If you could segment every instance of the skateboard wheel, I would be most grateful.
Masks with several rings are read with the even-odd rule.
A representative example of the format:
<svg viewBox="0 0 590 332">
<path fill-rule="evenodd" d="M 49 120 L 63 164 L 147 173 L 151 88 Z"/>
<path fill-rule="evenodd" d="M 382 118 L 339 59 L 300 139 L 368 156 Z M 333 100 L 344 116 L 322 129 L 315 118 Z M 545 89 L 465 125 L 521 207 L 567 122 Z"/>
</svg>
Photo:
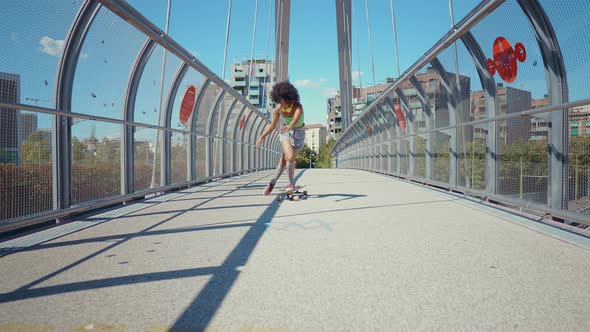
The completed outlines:
<svg viewBox="0 0 590 332">
<path fill-rule="evenodd" d="M 295 201 L 299 201 L 299 197 L 300 196 L 296 195 L 294 196 L 293 197 L 294 202 Z"/>
</svg>

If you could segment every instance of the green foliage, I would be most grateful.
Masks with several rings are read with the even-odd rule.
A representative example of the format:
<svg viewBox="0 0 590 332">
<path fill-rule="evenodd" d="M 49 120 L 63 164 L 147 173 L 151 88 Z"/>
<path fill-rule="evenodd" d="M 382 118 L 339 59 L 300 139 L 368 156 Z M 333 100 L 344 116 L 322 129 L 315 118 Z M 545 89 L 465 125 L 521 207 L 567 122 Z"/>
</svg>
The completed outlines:
<svg viewBox="0 0 590 332">
<path fill-rule="evenodd" d="M 23 163 L 28 164 L 38 164 L 43 163 L 50 160 L 50 147 L 49 142 L 43 138 L 42 132 L 33 132 L 21 146 L 22 158 Z"/>
<path fill-rule="evenodd" d="M 304 144 L 304 145 L 296 157 L 296 168 L 309 168 L 310 166 L 310 155 L 313 151 L 306 145 L 308 144 Z"/>
<path fill-rule="evenodd" d="M 315 159 L 315 167 L 318 168 L 332 168 L 332 157 L 330 154 L 330 152 L 334 145 L 336 141 L 332 138 L 331 137 L 327 144 L 321 145 L 319 149 L 319 151 Z"/>
</svg>

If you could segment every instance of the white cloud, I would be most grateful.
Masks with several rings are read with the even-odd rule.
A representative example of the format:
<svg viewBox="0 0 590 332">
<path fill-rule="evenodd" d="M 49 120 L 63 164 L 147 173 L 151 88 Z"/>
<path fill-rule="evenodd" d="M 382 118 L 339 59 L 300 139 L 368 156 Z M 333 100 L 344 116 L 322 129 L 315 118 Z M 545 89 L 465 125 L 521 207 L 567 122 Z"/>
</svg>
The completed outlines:
<svg viewBox="0 0 590 332">
<path fill-rule="evenodd" d="M 325 97 L 334 97 L 337 93 L 338 89 L 332 88 L 326 88 L 322 89 L 321 95 Z"/>
<path fill-rule="evenodd" d="M 316 80 L 310 79 L 296 80 L 293 84 L 295 87 L 300 88 L 307 88 L 318 89 L 322 88 L 323 83 L 327 82 L 329 80 L 325 78 L 320 78 Z"/>
<path fill-rule="evenodd" d="M 18 34 L 15 32 L 11 32 L 10 35 L 10 40 L 13 41 L 17 41 L 18 39 Z"/>
<path fill-rule="evenodd" d="M 63 49 L 65 44 L 65 40 L 56 40 L 51 38 L 47 36 L 45 36 L 40 39 L 40 45 L 41 45 L 39 49 L 41 52 L 49 55 L 58 57 L 62 55 Z"/>
<path fill-rule="evenodd" d="M 88 54 L 86 53 L 81 53 L 80 56 L 81 59 L 85 59 L 88 58 Z"/>
<path fill-rule="evenodd" d="M 359 71 L 353 71 L 351 74 L 352 79 L 353 81 L 358 80 L 359 80 L 360 77 L 363 76 L 364 73 Z"/>
</svg>

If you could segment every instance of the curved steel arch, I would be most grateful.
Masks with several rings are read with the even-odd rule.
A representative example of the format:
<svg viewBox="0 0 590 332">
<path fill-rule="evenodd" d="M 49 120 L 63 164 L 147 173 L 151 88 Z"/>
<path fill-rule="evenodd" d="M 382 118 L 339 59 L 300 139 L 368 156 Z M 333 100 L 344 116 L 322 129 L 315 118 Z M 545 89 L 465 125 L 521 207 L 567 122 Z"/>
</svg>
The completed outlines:
<svg viewBox="0 0 590 332">
<path fill-rule="evenodd" d="M 205 156 L 206 160 L 205 164 L 207 165 L 206 170 L 206 176 L 209 177 L 214 176 L 213 171 L 213 137 L 211 137 L 210 132 L 211 126 L 211 122 L 215 115 L 216 115 L 221 102 L 226 94 L 226 91 L 222 89 L 216 98 L 213 109 L 208 115 L 207 124 L 205 128 L 206 144 L 206 154 Z"/>
<path fill-rule="evenodd" d="M 227 129 L 231 115 L 234 111 L 234 108 L 238 101 L 239 100 L 235 99 L 234 100 L 225 116 L 223 120 L 224 125 L 223 126 L 222 135 L 224 142 L 225 143 L 221 145 L 221 154 L 225 160 L 227 153 L 227 146 L 230 142 L 227 137 Z M 226 173 L 228 172 L 225 161 L 224 163 L 223 161 L 221 167 L 221 171 L 222 173 Z M 236 123 L 239 123 L 239 114 L 238 112 L 238 116 L 236 119 Z M 233 160 L 232 156 L 230 157 L 230 164 Z M 233 146 L 233 140 L 231 143 L 232 143 Z"/>
<path fill-rule="evenodd" d="M 248 144 L 244 141 L 247 128 L 247 127 L 248 126 L 244 125 L 242 132 L 241 139 L 240 157 L 241 171 L 245 171 L 244 164 L 244 153 L 245 145 Z M 254 125 L 252 124 L 250 126 L 249 121 L 252 116 L 256 114 L 251 109 L 250 112 L 246 118 L 245 124 L 246 122 L 248 125 L 249 123 L 250 128 Z"/>
<path fill-rule="evenodd" d="M 199 88 L 195 102 L 190 116 L 188 122 L 188 129 L 191 134 L 191 139 L 190 139 L 188 148 L 189 156 L 188 161 L 190 166 L 188 173 L 190 173 L 190 179 L 192 180 L 197 178 L 197 174 L 196 169 L 197 161 L 196 152 L 198 136 L 195 130 L 196 126 L 197 114 L 196 114 L 201 103 L 205 93 L 208 88 L 211 82 L 208 78 L 204 79 Z"/>
<path fill-rule="evenodd" d="M 518 0 L 519 5 L 528 18 L 540 48 L 545 68 L 550 103 L 554 106 L 568 101 L 568 91 L 566 70 L 559 42 L 550 20 L 538 0 Z M 569 131 L 568 110 L 551 112 L 550 146 L 550 159 L 549 166 L 550 172 L 548 186 L 548 204 L 551 208 L 567 210 L 569 199 L 569 184 L 568 155 Z"/>
<path fill-rule="evenodd" d="M 461 39 L 472 58 L 475 64 L 482 87 L 484 91 L 484 96 L 486 104 L 486 118 L 492 118 L 496 116 L 495 98 L 497 94 L 496 84 L 493 76 L 488 71 L 486 67 L 486 57 L 481 47 L 470 31 L 460 38 Z M 492 193 L 496 193 L 496 182 L 498 178 L 498 171 L 497 162 L 498 158 L 497 147 L 496 121 L 488 122 L 486 129 L 488 133 L 486 137 L 486 191 Z"/>
<path fill-rule="evenodd" d="M 231 159 L 232 157 L 231 166 L 232 164 L 231 172 L 236 172 L 237 170 L 237 149 L 238 141 L 236 137 L 237 137 L 237 133 L 239 126 L 239 124 L 244 112 L 249 107 L 246 105 L 242 104 L 243 106 L 239 113 L 234 126 L 231 147 Z"/>
<path fill-rule="evenodd" d="M 84 41 L 89 29 L 102 6 L 99 2 L 87 1 L 81 7 L 68 34 L 57 73 L 55 92 L 55 108 L 67 112 L 71 112 L 73 84 L 77 64 Z M 64 116 L 55 116 L 54 123 L 55 128 L 52 147 L 53 208 L 57 211 L 71 206 L 72 196 L 72 162 L 71 131 L 72 119 Z"/>
<path fill-rule="evenodd" d="M 125 95 L 125 99 L 123 103 L 123 120 L 133 123 L 134 119 L 135 106 L 139 84 L 146 65 L 155 47 L 156 43 L 149 38 L 144 44 L 137 57 L 130 72 Z M 134 149 L 133 151 L 134 142 L 135 126 L 123 125 L 121 156 L 121 191 L 123 195 L 131 193 L 135 191 L 134 186 Z"/>
<path fill-rule="evenodd" d="M 174 100 L 181 82 L 189 68 L 188 64 L 183 62 L 178 68 L 167 95 L 164 114 L 160 115 L 164 118 L 164 127 L 171 128 L 171 122 Z M 161 184 L 168 185 L 171 183 L 171 141 L 172 133 L 168 131 L 163 131 L 162 137 L 163 145 L 162 143 L 161 164 L 161 179 L 164 179 Z"/>
<path fill-rule="evenodd" d="M 267 122 L 263 121 L 267 118 L 263 118 L 258 125 L 257 129 L 256 129 L 254 137 L 254 141 L 252 144 L 253 154 L 253 158 L 254 168 L 260 168 L 260 164 L 258 159 L 259 157 L 260 152 L 258 151 L 261 149 L 256 146 L 256 137 L 260 137 L 261 126 Z"/>
</svg>

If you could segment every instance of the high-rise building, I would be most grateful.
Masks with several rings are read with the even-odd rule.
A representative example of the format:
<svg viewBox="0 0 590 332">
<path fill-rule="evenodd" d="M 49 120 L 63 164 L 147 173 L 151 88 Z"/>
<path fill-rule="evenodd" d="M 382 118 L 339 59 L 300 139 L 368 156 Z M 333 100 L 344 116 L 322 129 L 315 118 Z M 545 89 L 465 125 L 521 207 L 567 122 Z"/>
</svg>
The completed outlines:
<svg viewBox="0 0 590 332">
<path fill-rule="evenodd" d="M 305 130 L 305 141 L 311 150 L 317 153 L 320 147 L 326 143 L 327 129 L 325 125 L 317 124 L 313 124 L 304 126 Z"/>
<path fill-rule="evenodd" d="M 11 163 L 18 164 L 20 151 L 19 144 L 19 117 L 20 111 L 15 109 L 2 107 L 0 110 L 0 163 Z M 0 72 L 0 100 L 5 102 L 16 103 L 20 103 L 20 75 Z"/>
<path fill-rule="evenodd" d="M 269 60 L 263 59 L 256 59 L 252 60 L 245 60 L 240 63 L 235 63 L 231 65 L 231 81 L 230 85 L 244 96 L 268 118 L 272 115 L 273 104 L 269 97 L 271 88 L 275 81 L 275 68 L 274 63 Z"/>
<path fill-rule="evenodd" d="M 37 114 L 33 113 L 21 113 L 19 116 L 19 135 L 20 135 L 19 139 L 20 145 L 28 139 L 30 135 L 36 132 L 38 128 L 38 118 Z"/>
<path fill-rule="evenodd" d="M 339 138 L 342 131 L 342 121 L 340 92 L 338 90 L 336 96 L 328 98 L 327 103 L 327 126 L 330 136 L 335 139 Z"/>
</svg>

